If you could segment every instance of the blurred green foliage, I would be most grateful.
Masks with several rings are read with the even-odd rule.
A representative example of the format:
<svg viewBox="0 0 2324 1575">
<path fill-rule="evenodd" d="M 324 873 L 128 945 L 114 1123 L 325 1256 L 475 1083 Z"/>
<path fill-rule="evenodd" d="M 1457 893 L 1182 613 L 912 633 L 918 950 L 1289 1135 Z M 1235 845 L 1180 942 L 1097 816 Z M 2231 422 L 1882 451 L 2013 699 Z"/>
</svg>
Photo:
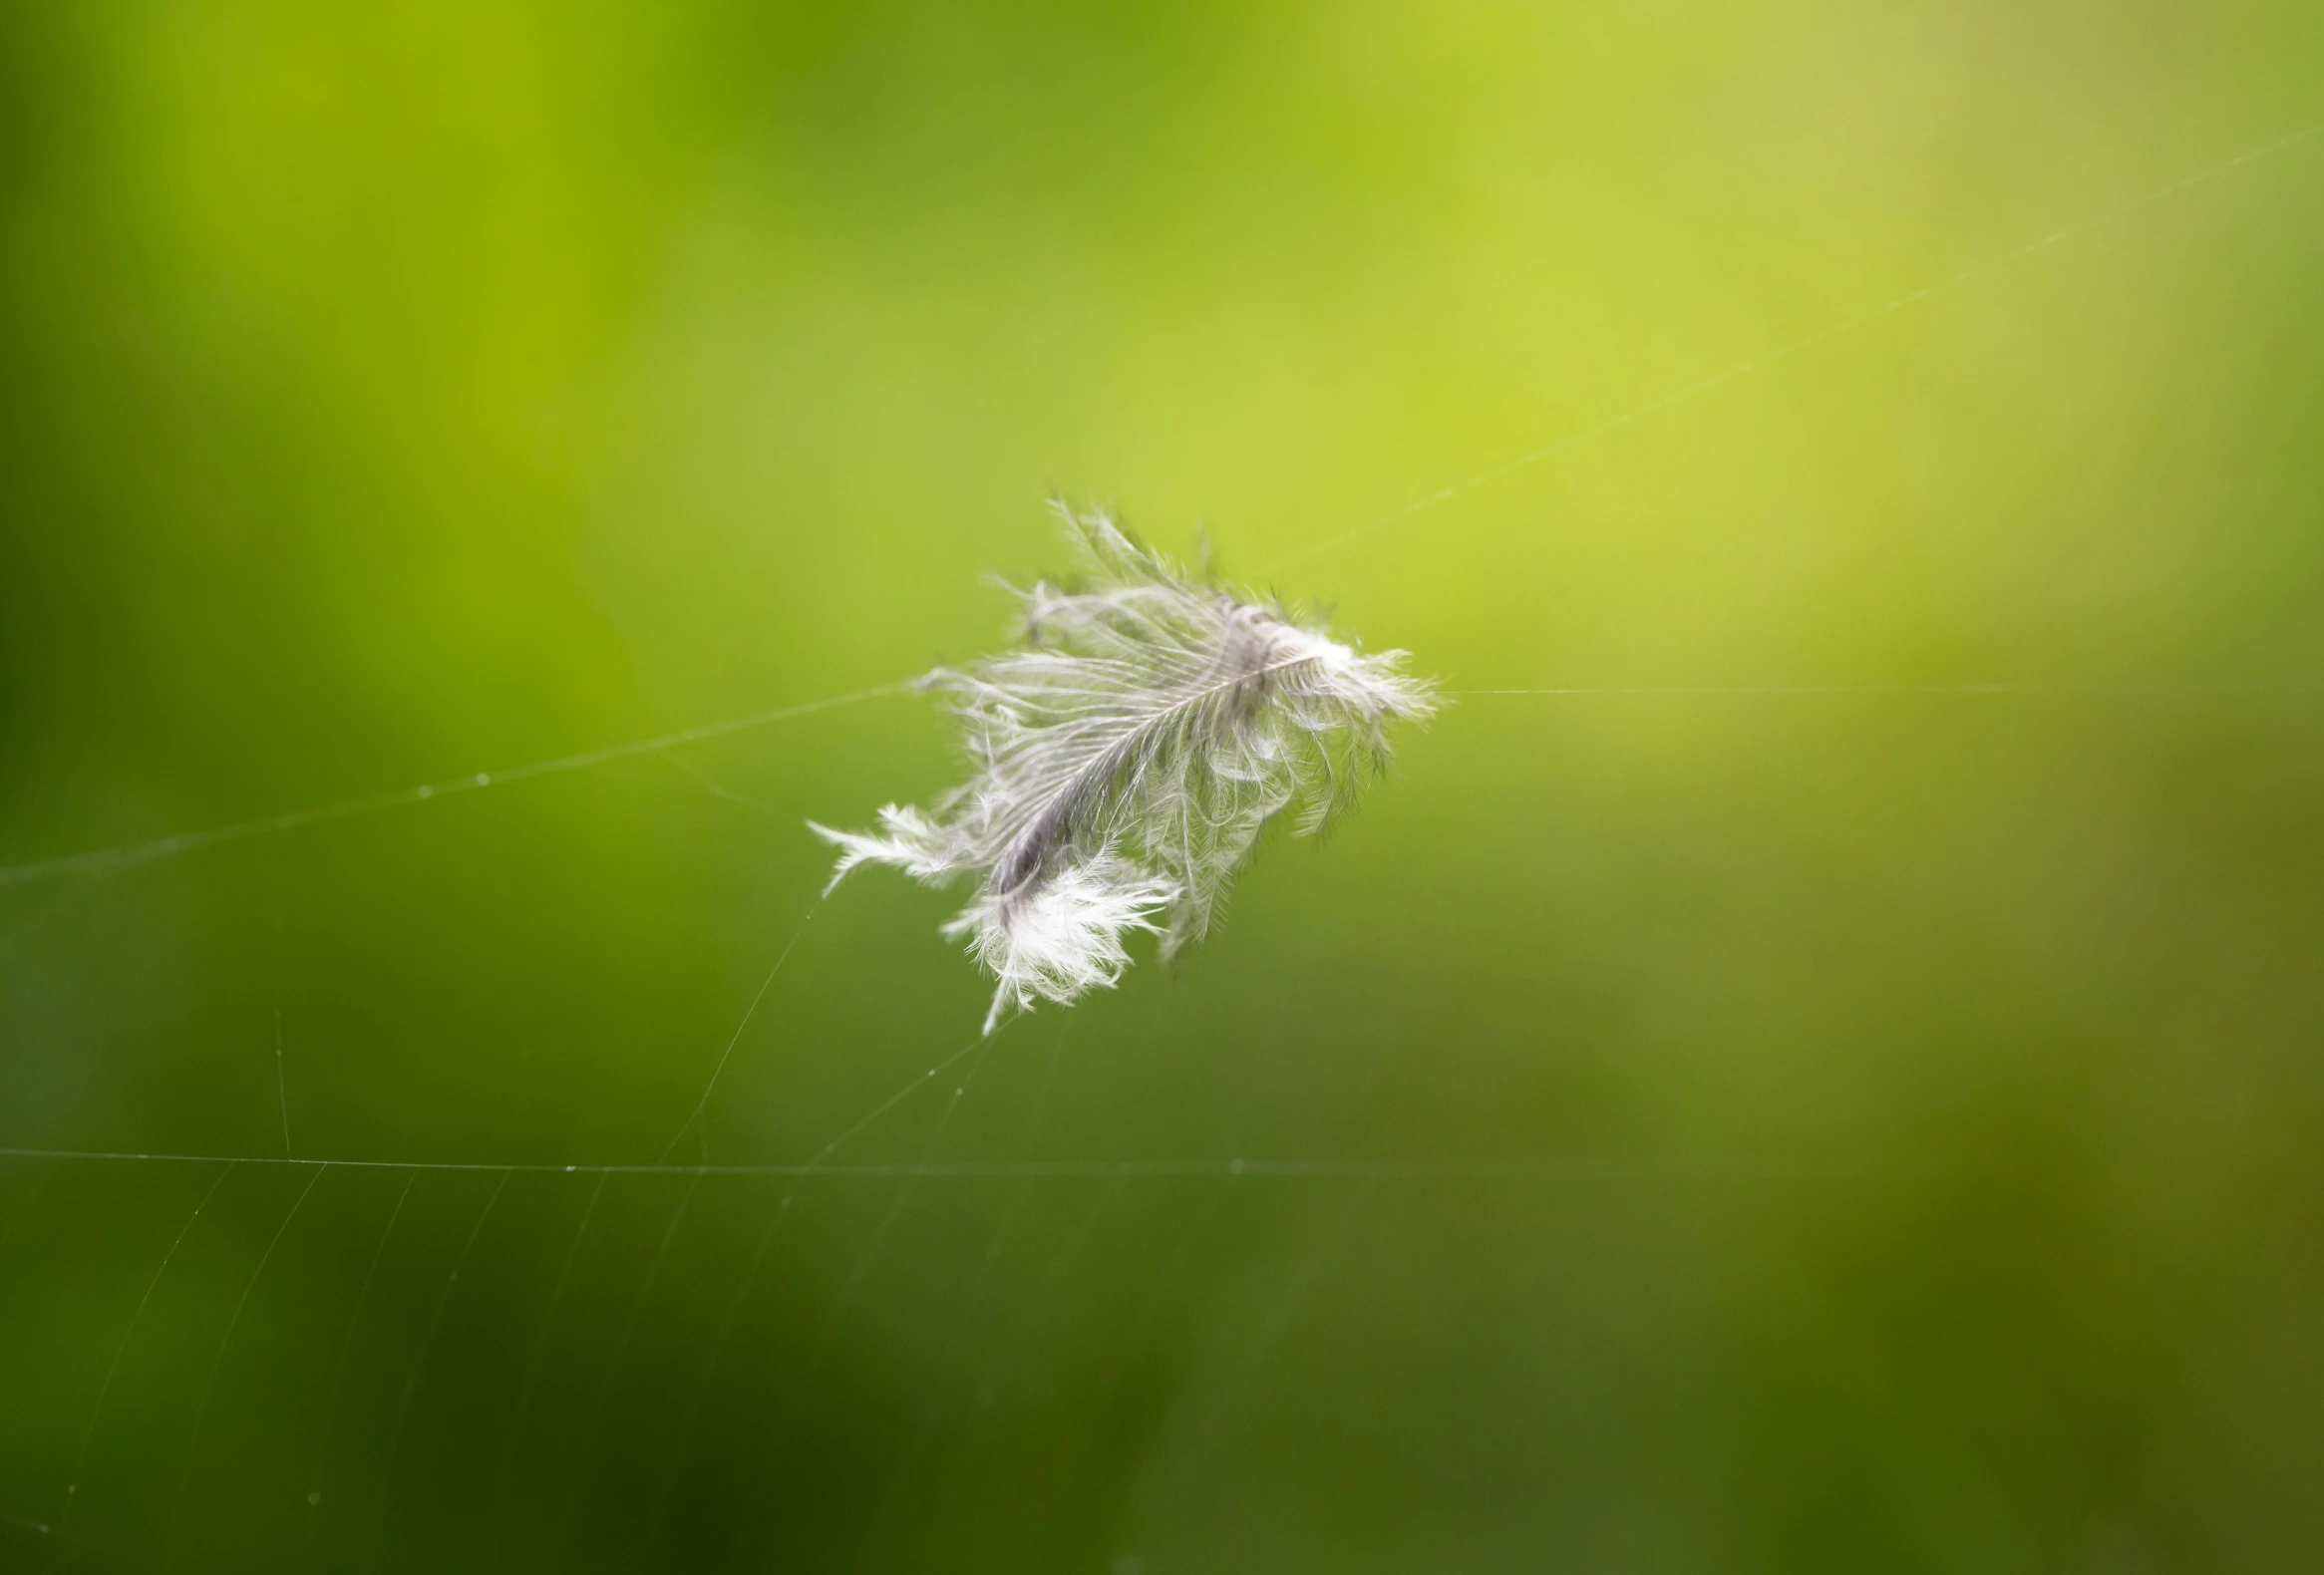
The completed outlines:
<svg viewBox="0 0 2324 1575">
<path fill-rule="evenodd" d="M 933 932 L 944 898 L 868 876 L 807 915 L 827 862 L 801 820 L 850 822 L 951 780 L 945 728 L 924 701 L 885 698 L 674 751 L 0 894 L 0 1144 L 489 1165 L 653 1162 L 681 1128 L 778 953 L 800 936 L 676 1157 L 798 1162 L 909 1088 L 835 1158 L 992 1163 L 1004 1173 L 780 1178 L 0 1159 L 0 1562 L 13 1569 L 1257 1571 L 2296 1569 L 2324 1561 L 2324 135 L 2128 207 L 2324 116 L 2324 12 L 2309 4 L 773 7 L 686 0 L 386 7 L 26 1 L 0 12 L 0 861 L 22 862 L 523 762 L 894 680 L 990 646 L 1007 608 L 979 579 L 1053 567 L 1052 489 L 1304 596 L 1458 688 L 1843 685 L 1875 694 L 1469 696 L 1328 846 L 1271 841 L 1205 947 L 969 1051 L 986 987 Z M 1551 442 L 1868 312 L 1864 325 L 1325 551 L 1283 560 Z M 1230 1158 L 1382 1162 L 1378 1175 L 1231 1174 Z"/>
</svg>

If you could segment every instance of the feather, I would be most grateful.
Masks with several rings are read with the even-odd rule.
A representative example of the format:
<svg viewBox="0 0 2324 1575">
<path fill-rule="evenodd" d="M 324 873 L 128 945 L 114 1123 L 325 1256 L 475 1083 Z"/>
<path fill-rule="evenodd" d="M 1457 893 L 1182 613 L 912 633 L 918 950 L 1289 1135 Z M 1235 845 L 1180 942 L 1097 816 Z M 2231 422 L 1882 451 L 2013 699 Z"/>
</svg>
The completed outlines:
<svg viewBox="0 0 2324 1575">
<path fill-rule="evenodd" d="M 960 938 L 999 982 L 986 1030 L 1040 998 L 1067 1004 L 1091 988 L 1114 985 L 1130 960 L 1124 942 L 1133 931 L 1159 933 L 1164 958 L 1205 933 L 1229 883 L 1271 818 L 1288 811 L 1302 834 L 1322 829 L 1387 765 L 1389 719 L 1425 720 L 1435 708 L 1433 685 L 1402 672 L 1403 652 L 1362 655 L 1290 607 L 1190 575 L 1099 514 L 1058 507 L 1084 567 L 1082 579 L 1064 586 L 1039 581 L 1021 593 L 1021 647 L 962 671 L 939 669 L 920 682 L 951 697 L 976 774 L 926 810 L 889 804 L 872 833 L 810 826 L 841 851 L 831 885 L 862 863 L 888 864 L 931 886 L 973 875 L 980 889 L 943 933 Z"/>
</svg>

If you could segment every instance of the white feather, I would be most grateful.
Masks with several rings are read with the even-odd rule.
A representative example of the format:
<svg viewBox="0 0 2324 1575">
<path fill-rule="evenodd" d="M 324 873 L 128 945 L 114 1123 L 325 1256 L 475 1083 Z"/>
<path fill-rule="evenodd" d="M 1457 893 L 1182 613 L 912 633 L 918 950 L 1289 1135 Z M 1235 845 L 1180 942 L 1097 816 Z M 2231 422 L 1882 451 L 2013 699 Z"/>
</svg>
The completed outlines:
<svg viewBox="0 0 2324 1575">
<path fill-rule="evenodd" d="M 887 863 L 932 886 L 973 874 L 981 889 L 944 932 L 969 938 L 971 951 L 1000 981 L 987 1030 L 1006 1012 L 1115 983 L 1129 960 L 1123 941 L 1131 931 L 1160 931 L 1164 957 L 1200 935 L 1267 820 L 1289 808 L 1302 834 L 1326 824 L 1389 760 L 1383 725 L 1391 718 L 1426 719 L 1435 707 L 1431 685 L 1401 672 L 1402 652 L 1362 655 L 1284 606 L 1196 580 L 1099 515 L 1059 508 L 1085 563 L 1086 579 L 1070 588 L 1039 582 L 1023 593 L 1023 646 L 964 672 L 938 670 L 922 682 L 951 693 L 977 775 L 925 811 L 888 804 L 875 834 L 812 828 L 842 850 L 832 883 L 863 862 Z"/>
</svg>

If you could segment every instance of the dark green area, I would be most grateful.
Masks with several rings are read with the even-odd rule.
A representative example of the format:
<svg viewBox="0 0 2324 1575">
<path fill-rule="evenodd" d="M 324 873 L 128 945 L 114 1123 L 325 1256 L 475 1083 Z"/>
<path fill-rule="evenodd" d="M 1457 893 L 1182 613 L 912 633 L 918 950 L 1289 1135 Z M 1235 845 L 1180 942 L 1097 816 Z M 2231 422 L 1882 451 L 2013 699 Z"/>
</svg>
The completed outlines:
<svg viewBox="0 0 2324 1575">
<path fill-rule="evenodd" d="M 1325 844 L 1272 838 L 1201 949 L 974 1046 L 986 986 L 934 932 L 947 900 L 873 872 L 814 908 L 828 860 L 803 820 L 856 824 L 955 776 L 931 706 L 896 696 L 117 870 L 0 885 L 0 1146 L 281 1158 L 333 1166 L 0 1157 L 0 1568 L 15 1570 L 1693 1571 L 2294 1570 L 2324 1552 L 2324 133 L 2220 169 L 2324 119 L 2324 14 L 2312 5 L 1234 7 L 52 4 L 0 13 L 0 864 L 29 862 L 524 763 L 893 681 L 999 640 L 1007 604 L 979 578 L 1057 567 L 1051 489 L 1306 597 L 1458 690 L 1837 685 L 1854 693 L 1463 696 Z M 1858 325 L 1323 551 L 1346 530 L 1845 321 Z M 830 1157 L 930 1173 L 597 1177 L 564 1164 L 806 1161 L 894 1100 Z M 688 1118 L 776 957 L 798 937 L 706 1105 Z"/>
</svg>

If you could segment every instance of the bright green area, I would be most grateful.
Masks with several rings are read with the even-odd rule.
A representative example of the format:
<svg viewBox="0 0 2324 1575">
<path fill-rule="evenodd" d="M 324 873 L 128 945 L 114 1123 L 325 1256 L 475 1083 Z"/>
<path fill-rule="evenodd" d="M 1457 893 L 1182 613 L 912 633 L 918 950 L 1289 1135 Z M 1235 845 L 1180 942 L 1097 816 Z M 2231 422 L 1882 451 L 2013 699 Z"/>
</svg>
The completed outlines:
<svg viewBox="0 0 2324 1575">
<path fill-rule="evenodd" d="M 402 1161 L 648 1162 L 668 1150 L 777 955 L 799 935 L 677 1159 L 804 1161 L 905 1089 L 834 1160 L 997 1164 L 996 1173 L 688 1178 L 0 1158 L 0 1566 L 92 1570 L 1753 1571 L 2294 1570 L 2324 1554 L 2324 135 L 2216 169 L 2324 119 L 2324 10 L 2308 5 L 963 6 L 30 4 L 0 20 L 0 862 L 36 860 L 528 762 L 897 680 L 1002 638 L 1007 578 L 1057 567 L 1053 489 L 1303 596 L 1457 688 L 1869 686 L 1879 693 L 1464 697 L 1326 844 L 1271 840 L 1199 952 L 969 1052 L 986 987 L 934 930 L 949 903 L 874 871 L 808 913 L 828 861 L 802 820 L 855 824 L 956 775 L 930 704 L 891 697 L 605 765 L 0 893 L 0 1144 L 271 1157 Z M 1640 418 L 1319 552 L 1308 549 L 1601 422 Z M 1383 1163 L 1378 1175 L 1229 1173 L 1232 1158 Z M 1847 321 L 1857 325 L 1671 406 L 1661 398 Z"/>
</svg>

